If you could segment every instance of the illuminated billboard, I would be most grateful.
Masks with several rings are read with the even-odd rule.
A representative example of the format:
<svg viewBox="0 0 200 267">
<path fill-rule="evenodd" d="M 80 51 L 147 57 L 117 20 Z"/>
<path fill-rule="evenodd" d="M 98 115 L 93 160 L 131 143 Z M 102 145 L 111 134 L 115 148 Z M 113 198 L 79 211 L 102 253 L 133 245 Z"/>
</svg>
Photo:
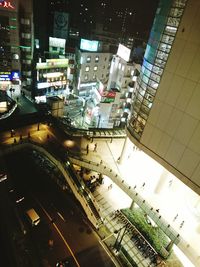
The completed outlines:
<svg viewBox="0 0 200 267">
<path fill-rule="evenodd" d="M 18 80 L 20 79 L 20 75 L 19 71 L 11 71 L 13 72 L 8 71 L 6 72 L 0 72 L 0 81 L 9 81 Z"/>
<path fill-rule="evenodd" d="M 80 48 L 82 50 L 84 50 L 94 52 L 98 51 L 99 42 L 97 41 L 89 40 L 85 39 L 81 39 Z"/>
<path fill-rule="evenodd" d="M 123 45 L 121 44 L 119 44 L 118 48 L 117 55 L 123 59 L 128 62 L 130 57 L 130 54 L 131 50 Z"/>
<path fill-rule="evenodd" d="M 49 37 L 49 46 L 56 47 L 60 47 L 65 49 L 66 39 L 51 37 Z"/>
</svg>

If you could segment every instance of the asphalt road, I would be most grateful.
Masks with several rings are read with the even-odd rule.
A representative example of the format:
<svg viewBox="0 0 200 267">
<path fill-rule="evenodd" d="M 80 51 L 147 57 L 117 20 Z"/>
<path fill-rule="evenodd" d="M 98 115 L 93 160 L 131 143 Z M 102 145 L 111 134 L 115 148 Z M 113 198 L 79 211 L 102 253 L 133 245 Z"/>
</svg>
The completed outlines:
<svg viewBox="0 0 200 267">
<path fill-rule="evenodd" d="M 55 183 L 57 175 L 60 176 L 59 172 L 53 176 L 48 173 L 45 168 L 39 167 L 34 162 L 33 158 L 21 152 L 17 154 L 13 154 L 6 157 L 4 163 L 5 169 L 8 173 L 9 179 L 25 198 L 21 203 L 13 205 L 16 210 L 11 228 L 18 224 L 17 233 L 21 232 L 20 236 L 23 236 L 22 231 L 26 229 L 26 234 L 22 242 L 23 251 L 27 251 L 25 256 L 21 252 L 15 251 L 15 256 L 19 257 L 23 263 L 19 267 L 28 266 L 33 266 L 37 267 L 42 266 L 54 267 L 57 261 L 68 258 L 72 266 L 90 267 L 110 267 L 114 265 L 108 255 L 99 242 L 96 232 L 93 230 L 82 209 L 68 189 L 64 191 Z M 38 226 L 31 227 L 25 216 L 25 210 L 34 207 L 42 219 Z"/>
</svg>

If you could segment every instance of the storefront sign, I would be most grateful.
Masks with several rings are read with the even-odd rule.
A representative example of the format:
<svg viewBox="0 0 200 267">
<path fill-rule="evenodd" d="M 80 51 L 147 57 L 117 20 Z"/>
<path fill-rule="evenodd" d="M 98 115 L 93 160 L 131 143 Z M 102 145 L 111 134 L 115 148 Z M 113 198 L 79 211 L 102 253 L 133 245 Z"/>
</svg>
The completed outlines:
<svg viewBox="0 0 200 267">
<path fill-rule="evenodd" d="M 101 102 L 106 103 L 110 103 L 115 101 L 115 99 L 116 93 L 111 91 L 104 91 L 101 95 L 102 97 Z"/>
<path fill-rule="evenodd" d="M 49 82 L 38 83 L 37 86 L 38 89 L 42 89 L 52 87 L 60 87 L 67 84 L 67 81 L 65 80 L 61 81 Z"/>
<path fill-rule="evenodd" d="M 9 81 L 18 80 L 20 79 L 19 72 L 20 71 L 14 71 L 10 72 L 0 72 L 0 81 Z"/>
<path fill-rule="evenodd" d="M 10 1 L 0 1 L 0 7 L 1 7 L 9 9 L 10 8 L 11 9 L 15 9 L 15 8 L 11 3 Z"/>
</svg>

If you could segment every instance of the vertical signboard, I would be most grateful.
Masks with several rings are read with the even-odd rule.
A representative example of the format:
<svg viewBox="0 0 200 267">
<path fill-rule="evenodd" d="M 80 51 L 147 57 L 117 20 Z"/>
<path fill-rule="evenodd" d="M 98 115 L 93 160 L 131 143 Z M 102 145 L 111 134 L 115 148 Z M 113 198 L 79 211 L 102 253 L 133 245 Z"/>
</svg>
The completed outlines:
<svg viewBox="0 0 200 267">
<path fill-rule="evenodd" d="M 55 12 L 54 15 L 54 37 L 60 38 L 67 39 L 68 35 L 68 30 L 69 18 L 69 14 L 64 12 Z"/>
</svg>

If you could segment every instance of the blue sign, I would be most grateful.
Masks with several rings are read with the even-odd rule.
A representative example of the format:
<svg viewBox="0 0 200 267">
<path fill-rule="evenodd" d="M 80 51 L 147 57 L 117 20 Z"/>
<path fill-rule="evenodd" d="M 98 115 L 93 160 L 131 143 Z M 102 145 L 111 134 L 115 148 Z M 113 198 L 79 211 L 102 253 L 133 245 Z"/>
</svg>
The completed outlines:
<svg viewBox="0 0 200 267">
<path fill-rule="evenodd" d="M 10 77 L 11 80 L 19 80 L 20 79 L 20 75 L 19 71 L 12 71 Z"/>
<path fill-rule="evenodd" d="M 19 80 L 20 78 L 20 72 L 18 71 L 14 71 L 10 72 L 0 72 L 0 81 L 8 81 Z"/>
<path fill-rule="evenodd" d="M 80 49 L 88 51 L 94 51 L 92 52 L 98 51 L 99 42 L 97 41 L 93 41 L 85 39 L 81 39 Z"/>
</svg>

